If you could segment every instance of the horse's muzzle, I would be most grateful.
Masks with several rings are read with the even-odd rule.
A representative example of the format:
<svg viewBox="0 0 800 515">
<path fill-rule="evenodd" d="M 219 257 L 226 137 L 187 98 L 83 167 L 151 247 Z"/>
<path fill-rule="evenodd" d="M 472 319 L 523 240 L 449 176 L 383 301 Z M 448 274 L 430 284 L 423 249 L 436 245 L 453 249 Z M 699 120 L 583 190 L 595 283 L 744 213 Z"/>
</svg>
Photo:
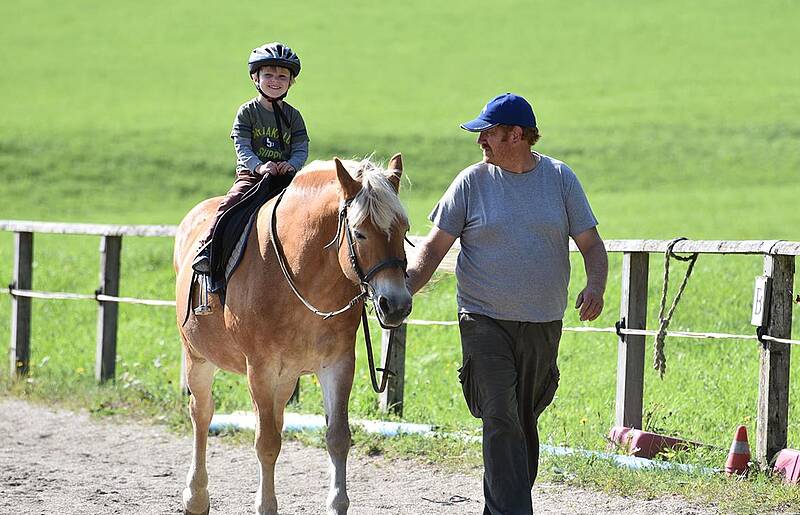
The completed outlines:
<svg viewBox="0 0 800 515">
<path fill-rule="evenodd" d="M 410 314 L 412 307 L 412 298 L 409 292 L 406 290 L 402 292 L 387 294 L 379 294 L 375 296 L 374 301 L 377 316 L 381 325 L 387 328 L 395 328 L 401 325 L 406 318 Z"/>
</svg>

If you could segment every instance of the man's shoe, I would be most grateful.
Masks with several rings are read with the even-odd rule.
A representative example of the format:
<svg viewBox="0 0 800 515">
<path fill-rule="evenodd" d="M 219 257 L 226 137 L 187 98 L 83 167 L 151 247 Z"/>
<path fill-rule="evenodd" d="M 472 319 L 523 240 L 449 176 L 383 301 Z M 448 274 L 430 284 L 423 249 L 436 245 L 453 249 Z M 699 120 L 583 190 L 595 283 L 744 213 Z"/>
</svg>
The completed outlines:
<svg viewBox="0 0 800 515">
<path fill-rule="evenodd" d="M 200 249 L 192 264 L 193 270 L 199 273 L 204 274 L 210 274 L 210 244 L 205 244 Z"/>
</svg>

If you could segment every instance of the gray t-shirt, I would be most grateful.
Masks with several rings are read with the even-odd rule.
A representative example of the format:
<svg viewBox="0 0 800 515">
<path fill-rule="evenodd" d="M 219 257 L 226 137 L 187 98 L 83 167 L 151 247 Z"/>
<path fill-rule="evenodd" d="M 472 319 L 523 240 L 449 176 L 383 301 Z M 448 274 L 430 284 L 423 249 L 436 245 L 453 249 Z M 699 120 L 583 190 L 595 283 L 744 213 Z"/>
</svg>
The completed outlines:
<svg viewBox="0 0 800 515">
<path fill-rule="evenodd" d="M 234 140 L 237 156 L 237 172 L 244 171 L 254 172 L 257 166 L 265 162 L 274 161 L 289 161 L 297 171 L 303 166 L 308 155 L 308 143 L 309 139 L 304 121 L 299 111 L 286 102 L 282 102 L 282 111 L 289 123 L 289 128 L 283 120 L 281 128 L 284 142 L 283 152 L 279 143 L 277 124 L 275 113 L 265 108 L 255 97 L 241 106 L 237 112 L 230 136 Z"/>
<path fill-rule="evenodd" d="M 570 272 L 569 255 L 569 236 L 575 236 L 598 224 L 577 177 L 564 163 L 542 154 L 538 165 L 531 171 L 519 174 L 506 171 L 494 165 L 478 163 L 463 170 L 455 179 L 429 216 L 430 220 L 440 229 L 460 239 L 461 248 L 456 265 L 458 311 L 482 314 L 498 319 L 531 322 L 547 322 L 562 319 L 566 308 Z"/>
</svg>

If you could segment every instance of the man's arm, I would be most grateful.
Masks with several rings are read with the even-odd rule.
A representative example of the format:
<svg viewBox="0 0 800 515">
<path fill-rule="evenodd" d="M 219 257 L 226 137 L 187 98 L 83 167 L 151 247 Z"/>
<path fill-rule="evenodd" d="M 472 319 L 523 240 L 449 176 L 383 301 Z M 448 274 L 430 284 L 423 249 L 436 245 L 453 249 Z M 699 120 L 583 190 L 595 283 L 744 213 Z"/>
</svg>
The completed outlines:
<svg viewBox="0 0 800 515">
<path fill-rule="evenodd" d="M 603 297 L 606 285 L 608 272 L 608 261 L 605 246 L 596 228 L 596 226 L 579 234 L 573 238 L 583 257 L 587 280 L 586 286 L 578 295 L 575 308 L 580 308 L 580 321 L 594 320 L 602 313 L 604 302 Z"/>
<path fill-rule="evenodd" d="M 420 290 L 430 279 L 436 269 L 457 238 L 434 226 L 422 244 L 409 266 L 407 271 L 408 275 L 407 283 L 412 295 Z"/>
</svg>

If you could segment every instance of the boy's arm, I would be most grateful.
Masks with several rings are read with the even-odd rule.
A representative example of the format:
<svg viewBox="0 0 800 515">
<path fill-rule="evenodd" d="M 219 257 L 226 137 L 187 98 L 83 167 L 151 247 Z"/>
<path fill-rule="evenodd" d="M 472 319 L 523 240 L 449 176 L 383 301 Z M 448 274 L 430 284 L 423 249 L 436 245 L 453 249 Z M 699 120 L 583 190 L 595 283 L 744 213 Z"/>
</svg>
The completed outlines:
<svg viewBox="0 0 800 515">
<path fill-rule="evenodd" d="M 308 157 L 309 150 L 308 140 L 295 143 L 293 142 L 291 146 L 291 154 L 288 163 L 292 166 L 295 171 L 300 170 L 304 165 Z"/>
<path fill-rule="evenodd" d="M 240 136 L 234 136 L 232 137 L 237 156 L 238 162 L 245 165 L 251 172 L 257 173 L 257 169 L 262 163 L 259 157 L 253 151 L 250 139 Z"/>
</svg>

